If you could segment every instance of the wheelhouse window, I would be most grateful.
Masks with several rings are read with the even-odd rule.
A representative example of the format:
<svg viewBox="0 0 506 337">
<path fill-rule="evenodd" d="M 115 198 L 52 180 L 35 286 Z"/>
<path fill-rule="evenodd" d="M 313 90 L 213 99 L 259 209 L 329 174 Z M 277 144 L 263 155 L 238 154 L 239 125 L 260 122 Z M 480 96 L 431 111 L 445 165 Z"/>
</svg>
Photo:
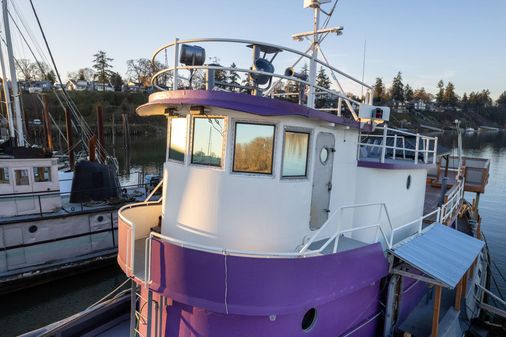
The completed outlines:
<svg viewBox="0 0 506 337">
<path fill-rule="evenodd" d="M 16 169 L 18 170 L 14 170 L 15 176 L 15 183 L 17 186 L 21 186 L 30 185 L 29 178 L 29 174 L 27 169 Z"/>
<path fill-rule="evenodd" d="M 9 177 L 8 168 L 0 168 L 0 184 L 9 184 Z"/>
<path fill-rule="evenodd" d="M 193 125 L 193 137 L 191 162 L 195 164 L 213 166 L 222 166 L 222 154 L 224 126 L 224 119 L 215 117 L 195 117 Z"/>
<path fill-rule="evenodd" d="M 307 168 L 309 144 L 309 140 L 310 134 L 305 132 L 289 131 L 285 131 L 284 138 L 282 172 L 282 177 L 303 177 L 307 176 Z"/>
<path fill-rule="evenodd" d="M 233 167 L 233 172 L 242 172 L 264 174 L 272 174 L 275 126 L 259 124 L 243 123 L 238 122 L 235 126 L 235 141 Z"/>
<path fill-rule="evenodd" d="M 34 172 L 34 181 L 37 182 L 47 182 L 51 181 L 50 167 L 35 167 L 33 168 Z"/>
<path fill-rule="evenodd" d="M 171 123 L 170 135 L 169 148 L 169 152 L 168 156 L 169 158 L 177 161 L 184 162 L 186 148 L 187 118 L 172 118 Z"/>
</svg>

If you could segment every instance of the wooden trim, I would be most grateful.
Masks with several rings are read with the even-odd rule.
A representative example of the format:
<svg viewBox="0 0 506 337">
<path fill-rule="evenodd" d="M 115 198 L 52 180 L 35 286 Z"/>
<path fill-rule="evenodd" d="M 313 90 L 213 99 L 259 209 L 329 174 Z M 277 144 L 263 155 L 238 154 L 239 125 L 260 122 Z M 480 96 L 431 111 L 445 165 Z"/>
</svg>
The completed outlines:
<svg viewBox="0 0 506 337">
<path fill-rule="evenodd" d="M 433 321 L 432 322 L 432 332 L 431 336 L 434 337 L 438 337 L 439 329 L 439 322 L 440 310 L 441 296 L 442 288 L 439 286 L 435 286 L 434 301 Z"/>
<path fill-rule="evenodd" d="M 463 288 L 463 279 L 464 279 L 465 279 L 467 275 L 467 271 L 464 275 L 464 277 L 459 282 L 456 288 L 455 295 L 455 305 L 454 303 L 455 310 L 459 312 L 461 309 L 462 290 Z"/>
</svg>

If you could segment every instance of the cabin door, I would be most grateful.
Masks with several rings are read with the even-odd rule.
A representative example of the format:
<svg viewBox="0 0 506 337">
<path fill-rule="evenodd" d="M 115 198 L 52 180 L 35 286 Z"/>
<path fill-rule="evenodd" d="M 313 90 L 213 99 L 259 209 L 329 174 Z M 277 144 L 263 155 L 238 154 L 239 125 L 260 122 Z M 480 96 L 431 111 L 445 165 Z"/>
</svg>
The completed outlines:
<svg viewBox="0 0 506 337">
<path fill-rule="evenodd" d="M 319 229 L 327 220 L 329 216 L 329 212 L 330 196 L 332 188 L 332 176 L 334 156 L 335 146 L 335 138 L 333 134 L 321 132 L 317 135 L 316 142 L 316 149 L 314 161 L 313 178 L 310 217 L 310 226 L 311 230 Z"/>
<path fill-rule="evenodd" d="M 13 169 L 14 185 L 14 194 L 22 194 L 15 197 L 15 201 L 18 215 L 25 214 L 29 214 L 34 212 L 36 208 L 35 198 L 30 195 L 33 191 L 33 174 L 31 168 L 27 167 Z"/>
</svg>

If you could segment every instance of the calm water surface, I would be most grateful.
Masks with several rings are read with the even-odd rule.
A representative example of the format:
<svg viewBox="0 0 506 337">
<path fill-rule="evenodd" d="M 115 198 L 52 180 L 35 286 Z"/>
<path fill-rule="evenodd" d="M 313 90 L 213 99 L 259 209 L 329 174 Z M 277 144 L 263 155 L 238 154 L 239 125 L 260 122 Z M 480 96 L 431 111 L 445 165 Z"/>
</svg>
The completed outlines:
<svg viewBox="0 0 506 337">
<path fill-rule="evenodd" d="M 114 264 L 108 267 L 42 285 L 0 297 L 0 336 L 5 337 L 14 336 L 43 326 L 81 311 L 102 297 L 124 281 L 125 277 L 119 268 Z M 506 275 L 506 133 L 463 136 L 464 155 L 491 158 L 490 180 L 485 194 L 481 196 L 480 209 L 483 220 L 482 227 L 489 245 L 491 257 L 502 273 Z M 165 156 L 165 138 L 141 137 L 132 140 L 131 156 L 127 156 L 124 150 L 118 145 L 114 151 L 119 160 L 121 174 L 136 172 L 157 173 Z M 495 269 L 494 276 L 497 281 L 498 289 L 492 284 L 492 289 L 506 295 L 506 283 Z M 442 144 L 452 149 L 456 146 L 455 135 L 445 135 L 439 137 Z M 137 174 L 124 175 L 121 180 L 136 183 Z M 471 199 L 472 195 L 466 196 Z"/>
</svg>

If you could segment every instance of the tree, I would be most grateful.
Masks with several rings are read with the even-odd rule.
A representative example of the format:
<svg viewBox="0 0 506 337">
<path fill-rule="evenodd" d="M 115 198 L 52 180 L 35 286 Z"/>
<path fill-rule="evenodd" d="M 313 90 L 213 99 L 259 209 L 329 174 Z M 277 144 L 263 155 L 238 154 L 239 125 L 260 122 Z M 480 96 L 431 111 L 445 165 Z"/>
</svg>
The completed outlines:
<svg viewBox="0 0 506 337">
<path fill-rule="evenodd" d="M 464 111 L 468 111 L 467 110 L 469 104 L 469 101 L 467 93 L 464 93 L 462 97 L 461 104 L 462 107 Z"/>
<path fill-rule="evenodd" d="M 413 96 L 415 100 L 419 100 L 424 102 L 428 102 L 431 101 L 431 94 L 427 93 L 425 89 L 422 87 L 423 88 L 416 89 Z"/>
<path fill-rule="evenodd" d="M 240 75 L 235 70 L 231 70 L 228 72 L 227 81 L 229 83 L 235 85 L 239 85 Z M 232 63 L 230 67 L 231 68 L 237 68 L 236 64 L 234 63 Z M 236 91 L 237 87 L 233 86 L 231 88 L 232 91 Z"/>
<path fill-rule="evenodd" d="M 498 106 L 502 107 L 506 107 L 506 91 L 504 91 L 499 97 L 496 102 L 498 105 Z"/>
<path fill-rule="evenodd" d="M 56 81 L 56 75 L 54 71 L 52 70 L 49 71 L 45 74 L 44 79 L 51 82 L 51 83 L 55 83 Z"/>
<path fill-rule="evenodd" d="M 443 102 L 448 106 L 455 107 L 458 102 L 458 98 L 456 94 L 455 93 L 455 88 L 452 82 L 448 82 L 448 83 L 444 91 Z"/>
<path fill-rule="evenodd" d="M 401 72 L 397 72 L 399 73 L 394 77 L 392 84 L 391 91 L 392 100 L 400 102 L 404 101 L 404 86 L 402 82 L 402 76 Z"/>
<path fill-rule="evenodd" d="M 16 63 L 16 72 L 19 79 L 22 79 L 26 81 L 32 81 L 36 79 L 37 73 L 37 65 L 31 62 L 30 60 L 26 59 L 18 59 Z"/>
<path fill-rule="evenodd" d="M 409 101 L 413 101 L 414 97 L 414 92 L 410 85 L 408 84 L 406 84 L 404 91 L 404 96 L 405 100 L 409 102 Z"/>
<path fill-rule="evenodd" d="M 121 76 L 116 72 L 112 72 L 110 76 L 110 82 L 112 86 L 113 86 L 115 91 L 121 91 L 123 83 L 123 80 Z"/>
<path fill-rule="evenodd" d="M 440 89 L 436 95 L 436 102 L 439 104 L 443 104 L 444 102 L 444 83 L 441 79 L 436 86 Z"/>
<path fill-rule="evenodd" d="M 326 89 L 330 89 L 330 85 L 331 83 L 329 78 L 324 68 L 322 67 L 320 67 L 320 69 L 316 77 L 316 85 Z"/>
<path fill-rule="evenodd" d="M 138 83 L 145 87 L 150 86 L 152 77 L 155 73 L 164 68 L 164 65 L 160 62 L 156 61 L 154 64 L 151 60 L 144 58 L 140 58 L 138 59 L 132 59 L 127 61 L 127 76 L 129 76 L 129 80 L 135 83 Z M 168 82 L 168 76 L 161 76 L 161 81 Z"/>
<path fill-rule="evenodd" d="M 109 63 L 113 61 L 113 58 L 108 57 L 105 51 L 99 51 L 93 55 L 94 58 L 92 67 L 96 72 L 95 76 L 98 82 L 105 83 L 109 82 L 109 79 L 112 72 L 112 65 Z"/>
<path fill-rule="evenodd" d="M 385 95 L 386 91 L 385 86 L 381 78 L 378 77 L 373 87 L 374 103 L 375 104 L 382 104 L 385 100 Z"/>
</svg>

